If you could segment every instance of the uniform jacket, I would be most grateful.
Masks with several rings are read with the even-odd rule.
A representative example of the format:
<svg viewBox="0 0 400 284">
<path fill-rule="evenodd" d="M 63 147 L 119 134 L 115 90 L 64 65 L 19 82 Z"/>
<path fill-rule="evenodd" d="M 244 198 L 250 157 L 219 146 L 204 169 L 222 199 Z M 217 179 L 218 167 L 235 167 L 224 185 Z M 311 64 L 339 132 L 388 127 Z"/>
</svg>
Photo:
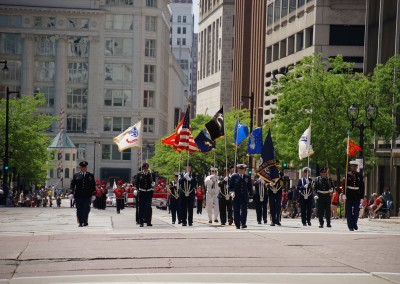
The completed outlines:
<svg viewBox="0 0 400 284">
<path fill-rule="evenodd" d="M 317 176 L 319 177 L 316 177 L 313 183 L 313 187 L 316 194 L 317 194 L 319 199 L 325 201 L 330 201 L 331 199 L 330 194 L 332 191 L 332 183 L 331 179 L 327 177 L 323 178 L 321 176 Z"/>
<path fill-rule="evenodd" d="M 347 200 L 352 201 L 358 201 L 364 197 L 364 191 L 365 191 L 363 178 L 361 174 L 357 172 L 356 173 L 348 172 L 347 179 L 347 185 L 346 196 Z"/>
<path fill-rule="evenodd" d="M 231 178 L 231 174 L 226 182 L 224 179 L 226 177 L 222 176 L 218 183 L 218 184 L 220 188 L 220 193 L 218 194 L 218 198 L 220 199 L 224 199 L 229 200 L 229 194 L 228 185 Z"/>
<path fill-rule="evenodd" d="M 146 173 L 142 171 L 143 172 L 139 172 L 136 176 L 135 182 L 136 186 L 139 191 L 150 191 L 154 190 L 152 187 L 152 183 L 156 181 L 155 180 L 152 172 L 149 171 Z"/>
<path fill-rule="evenodd" d="M 248 174 L 243 174 L 243 178 L 237 173 L 233 175 L 232 176 L 229 182 L 229 191 L 235 193 L 235 198 L 242 196 L 248 197 L 249 195 L 251 196 L 253 195 L 252 182 L 251 178 Z"/>
<path fill-rule="evenodd" d="M 93 174 L 88 172 L 85 173 L 81 172 L 77 172 L 79 173 L 75 173 L 71 182 L 70 188 L 74 191 L 74 197 L 77 198 L 86 198 L 90 197 L 95 194 L 96 190 L 96 184 L 95 179 Z"/>
<path fill-rule="evenodd" d="M 311 183 L 312 185 L 312 179 L 310 178 L 303 177 L 298 180 L 297 189 L 299 191 L 300 197 L 306 198 L 305 197 L 306 194 L 307 198 L 307 199 L 314 194 L 312 194 Z M 307 193 L 308 194 L 310 195 L 307 196 Z"/>
<path fill-rule="evenodd" d="M 259 179 L 255 180 L 254 183 L 254 195 L 253 197 L 258 199 L 261 201 L 265 200 L 267 195 L 268 195 L 268 190 L 267 183 L 262 184 L 259 177 Z"/>
<path fill-rule="evenodd" d="M 213 197 L 219 194 L 220 189 L 218 181 L 218 176 L 210 175 L 206 177 L 204 182 L 206 186 L 207 190 L 207 194 L 212 196 Z"/>
<path fill-rule="evenodd" d="M 190 193 L 188 194 L 194 196 L 197 186 L 197 181 L 196 176 L 194 173 L 190 173 L 191 180 L 189 181 L 184 178 L 184 174 L 181 174 L 179 181 L 180 192 L 184 194 L 186 189 L 186 191 Z"/>
</svg>

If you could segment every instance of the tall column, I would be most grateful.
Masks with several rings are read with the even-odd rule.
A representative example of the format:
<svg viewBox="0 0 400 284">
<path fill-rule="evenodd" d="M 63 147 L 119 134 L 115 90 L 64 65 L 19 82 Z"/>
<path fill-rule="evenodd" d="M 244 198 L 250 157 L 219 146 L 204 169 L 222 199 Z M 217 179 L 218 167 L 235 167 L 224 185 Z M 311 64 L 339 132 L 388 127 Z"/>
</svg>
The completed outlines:
<svg viewBox="0 0 400 284">
<path fill-rule="evenodd" d="M 21 86 L 20 90 L 21 94 L 26 95 L 30 95 L 32 96 L 34 92 L 33 88 L 34 64 L 34 39 L 32 34 L 22 34 L 22 39 L 23 47 L 21 73 Z"/>
<path fill-rule="evenodd" d="M 66 84 L 68 79 L 67 74 L 67 36 L 58 36 L 56 43 L 55 70 L 56 68 L 55 79 L 55 111 L 54 115 L 60 115 L 61 109 L 67 110 L 66 109 L 67 96 L 66 91 Z M 64 115 L 62 119 L 64 119 L 63 124 L 66 129 L 66 115 Z M 55 129 L 59 129 L 61 121 L 55 125 Z"/>
</svg>

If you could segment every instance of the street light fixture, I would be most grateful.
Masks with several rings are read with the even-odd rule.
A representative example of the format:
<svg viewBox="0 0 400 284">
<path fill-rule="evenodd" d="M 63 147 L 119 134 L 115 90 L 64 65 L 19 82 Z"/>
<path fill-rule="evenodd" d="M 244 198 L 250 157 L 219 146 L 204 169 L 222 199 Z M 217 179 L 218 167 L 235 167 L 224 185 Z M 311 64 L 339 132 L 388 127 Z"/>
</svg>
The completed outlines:
<svg viewBox="0 0 400 284">
<path fill-rule="evenodd" d="M 9 109 L 9 95 L 12 94 L 17 94 L 17 98 L 19 98 L 20 93 L 19 91 L 15 91 L 11 92 L 7 86 L 6 91 L 6 115 L 5 136 L 5 146 L 4 150 L 3 169 L 3 183 L 4 201 L 4 205 L 6 199 L 8 195 L 8 180 L 9 160 Z"/>
<path fill-rule="evenodd" d="M 376 105 L 370 104 L 365 108 L 366 116 L 367 119 L 369 123 L 369 125 L 364 125 L 363 121 L 362 123 L 356 124 L 355 123 L 359 116 L 359 109 L 357 105 L 353 104 L 352 104 L 348 107 L 347 112 L 347 116 L 351 123 L 351 125 L 352 129 L 357 128 L 358 128 L 360 132 L 359 145 L 361 147 L 362 151 L 359 152 L 359 158 L 362 159 L 363 166 L 364 168 L 364 130 L 368 128 L 372 129 L 373 125 L 373 121 L 377 119 L 378 113 L 378 109 Z M 360 169 L 361 174 L 362 173 L 362 169 Z"/>
<path fill-rule="evenodd" d="M 254 109 L 254 92 L 251 92 L 251 96 L 242 96 L 242 98 L 246 98 L 250 100 L 250 133 L 252 133 L 253 129 L 253 119 L 254 113 L 253 115 Z M 253 159 L 252 155 L 249 155 L 249 169 L 252 173 L 253 163 Z"/>
</svg>

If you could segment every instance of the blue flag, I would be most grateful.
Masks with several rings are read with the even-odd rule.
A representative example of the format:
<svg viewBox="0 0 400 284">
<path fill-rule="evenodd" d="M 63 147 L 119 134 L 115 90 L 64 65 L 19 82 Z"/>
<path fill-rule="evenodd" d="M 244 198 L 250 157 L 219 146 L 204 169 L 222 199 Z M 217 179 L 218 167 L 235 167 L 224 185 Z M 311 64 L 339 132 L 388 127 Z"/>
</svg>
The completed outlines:
<svg viewBox="0 0 400 284">
<path fill-rule="evenodd" d="M 248 154 L 251 155 L 260 155 L 262 152 L 262 128 L 257 128 L 253 130 L 248 141 Z"/>
<path fill-rule="evenodd" d="M 215 149 L 215 142 L 212 141 L 210 136 L 206 129 L 203 129 L 197 136 L 194 140 L 197 146 L 202 153 L 205 153 L 211 151 L 214 147 Z"/>
<path fill-rule="evenodd" d="M 268 134 L 265 139 L 262 150 L 261 156 L 261 160 L 259 168 L 257 173 L 260 177 L 269 182 L 279 178 L 279 171 L 276 166 L 275 154 L 274 153 L 274 148 L 271 135 L 270 129 L 269 128 Z"/>
<path fill-rule="evenodd" d="M 234 132 L 233 143 L 238 146 L 247 138 L 249 131 L 248 132 L 248 127 L 242 124 L 237 120 L 235 125 Z"/>
</svg>

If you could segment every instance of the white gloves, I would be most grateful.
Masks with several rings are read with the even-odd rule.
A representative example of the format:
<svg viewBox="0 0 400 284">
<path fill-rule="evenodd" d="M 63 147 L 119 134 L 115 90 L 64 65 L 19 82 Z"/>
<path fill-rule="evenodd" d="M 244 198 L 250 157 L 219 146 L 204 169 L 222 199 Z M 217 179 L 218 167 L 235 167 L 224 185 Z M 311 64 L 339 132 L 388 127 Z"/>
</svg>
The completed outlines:
<svg viewBox="0 0 400 284">
<path fill-rule="evenodd" d="M 155 182 L 153 181 L 151 184 L 152 188 L 153 187 L 155 186 Z"/>
<path fill-rule="evenodd" d="M 263 184 L 265 183 L 265 180 L 262 178 L 260 178 L 260 183 Z"/>
<path fill-rule="evenodd" d="M 133 194 L 134 192 L 134 196 L 138 196 L 138 190 L 134 190 Z"/>
<path fill-rule="evenodd" d="M 329 192 L 332 193 L 333 192 L 333 188 L 329 189 Z"/>
<path fill-rule="evenodd" d="M 226 182 L 228 181 L 228 176 L 225 176 L 223 180 Z"/>
<path fill-rule="evenodd" d="M 347 199 L 346 195 L 343 194 L 342 197 L 343 200 L 346 200 Z"/>
<path fill-rule="evenodd" d="M 184 176 L 184 177 L 187 181 L 191 181 L 192 178 L 191 178 L 189 173 L 186 173 Z"/>
<path fill-rule="evenodd" d="M 316 195 L 315 197 L 314 195 L 314 199 L 317 200 L 320 198 Z"/>
<path fill-rule="evenodd" d="M 231 192 L 230 195 L 232 198 L 232 200 L 235 196 L 235 192 Z"/>
</svg>

